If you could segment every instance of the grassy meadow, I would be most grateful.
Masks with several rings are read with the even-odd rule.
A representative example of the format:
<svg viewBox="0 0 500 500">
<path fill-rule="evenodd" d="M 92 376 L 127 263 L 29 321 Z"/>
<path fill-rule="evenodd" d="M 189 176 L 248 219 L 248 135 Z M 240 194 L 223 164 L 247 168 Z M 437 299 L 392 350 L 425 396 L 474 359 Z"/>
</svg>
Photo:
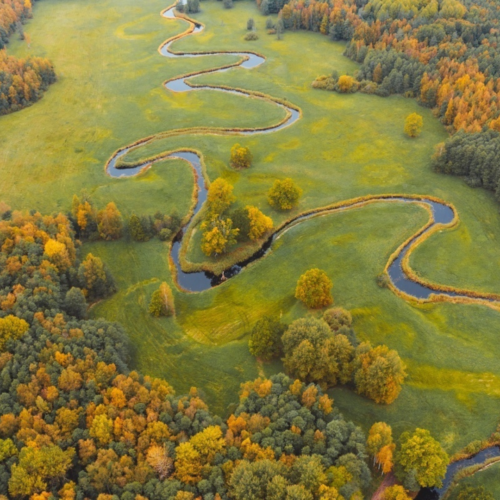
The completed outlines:
<svg viewBox="0 0 500 500">
<path fill-rule="evenodd" d="M 118 294 L 92 308 L 92 314 L 124 323 L 134 346 L 133 365 L 145 373 L 166 378 L 180 393 L 195 384 L 205 392 L 213 410 L 224 411 L 236 398 L 240 382 L 281 370 L 280 362 L 260 366 L 247 352 L 246 337 L 256 319 L 267 313 L 280 314 L 286 323 L 309 313 L 292 297 L 299 274 L 311 267 L 322 267 L 333 280 L 335 303 L 352 311 L 358 338 L 396 348 L 407 365 L 409 376 L 400 398 L 390 407 L 379 406 L 342 387 L 331 391 L 337 405 L 348 417 L 368 428 L 374 421 L 385 420 L 398 432 L 417 426 L 429 428 L 452 453 L 474 439 L 485 438 L 495 429 L 500 412 L 500 345 L 497 339 L 499 313 L 481 306 L 438 304 L 415 307 L 376 285 L 375 279 L 396 247 L 426 222 L 428 214 L 418 206 L 384 203 L 314 219 L 287 232 L 268 255 L 222 286 L 195 295 L 175 291 L 177 318 L 155 320 L 146 313 L 150 295 L 162 280 L 173 285 L 168 263 L 168 246 L 156 240 L 139 244 L 127 240 L 84 244 L 83 251 L 96 253 L 108 263 L 118 283 Z M 266 203 L 266 192 L 276 178 L 292 177 L 305 191 L 297 212 L 365 194 L 412 193 L 439 196 L 457 207 L 461 222 L 457 229 L 441 232 L 423 244 L 411 260 L 416 270 L 436 282 L 500 293 L 497 277 L 500 260 L 500 214 L 491 194 L 469 188 L 458 179 L 431 172 L 430 161 L 434 146 L 447 135 L 430 111 L 403 97 L 382 98 L 360 94 L 342 95 L 311 89 L 312 79 L 333 70 L 353 74 L 357 65 L 342 56 L 344 47 L 316 33 L 286 33 L 282 41 L 265 33 L 265 21 L 251 1 L 237 1 L 233 10 L 223 10 L 221 2 L 206 0 L 196 18 L 206 24 L 205 32 L 176 42 L 174 50 L 254 50 L 266 56 L 266 63 L 253 70 L 238 69 L 197 78 L 196 83 L 215 83 L 259 91 L 291 101 L 302 109 L 302 120 L 279 132 L 240 138 L 219 136 L 182 136 L 155 142 L 130 154 L 133 159 L 184 146 L 203 151 L 209 180 L 222 176 L 234 184 L 239 205 L 257 205 L 278 223 L 291 214 L 276 213 Z M 173 94 L 162 89 L 162 82 L 174 76 L 235 61 L 233 56 L 175 59 L 162 58 L 156 50 L 163 40 L 185 29 L 185 22 L 162 19 L 158 13 L 168 5 L 158 0 L 138 3 L 131 0 L 88 0 L 82 10 L 80 0 L 47 0 L 36 4 L 34 18 L 26 27 L 32 46 L 14 40 L 8 51 L 18 55 L 42 55 L 53 60 L 60 79 L 37 105 L 0 119 L 0 190 L 2 199 L 17 209 L 69 210 L 72 195 L 86 188 L 100 205 L 114 200 L 124 215 L 190 210 L 194 174 L 180 161 L 162 162 L 135 179 L 119 180 L 107 178 L 103 165 L 116 149 L 158 132 L 194 126 L 227 127 L 261 127 L 279 122 L 284 111 L 266 102 L 208 91 Z M 229 149 L 237 141 L 251 148 L 255 164 L 246 172 L 236 172 L 228 167 Z M 404 117 L 415 111 L 424 116 L 423 135 L 415 141 L 403 136 Z M 255 18 L 259 41 L 243 41 L 247 18 Z M 203 262 L 195 234 L 188 253 L 189 261 Z"/>
</svg>

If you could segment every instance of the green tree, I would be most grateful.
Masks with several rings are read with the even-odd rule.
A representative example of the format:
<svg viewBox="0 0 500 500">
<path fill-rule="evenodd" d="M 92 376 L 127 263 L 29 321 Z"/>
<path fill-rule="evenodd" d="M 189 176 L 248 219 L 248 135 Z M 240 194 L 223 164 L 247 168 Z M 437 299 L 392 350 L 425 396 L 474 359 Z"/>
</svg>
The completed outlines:
<svg viewBox="0 0 500 500">
<path fill-rule="evenodd" d="M 163 282 L 158 289 L 153 292 L 151 300 L 149 306 L 149 313 L 155 317 L 166 316 L 171 316 L 175 313 L 174 300 L 172 292 L 170 288 L 166 282 Z"/>
<path fill-rule="evenodd" d="M 331 294 L 332 283 L 324 271 L 314 268 L 305 272 L 298 280 L 295 292 L 295 297 L 306 305 L 306 307 L 314 309 L 325 307 L 333 302 L 333 298 Z"/>
<path fill-rule="evenodd" d="M 407 479 L 414 473 L 416 479 L 421 487 L 441 487 L 449 462 L 449 457 L 438 441 L 433 438 L 428 430 L 417 428 L 413 433 L 405 432 L 400 436 L 400 447 L 396 457 L 396 477 L 405 484 Z"/>
<path fill-rule="evenodd" d="M 147 241 L 148 238 L 143 229 L 140 218 L 134 214 L 130 217 L 129 224 L 129 230 L 131 238 L 135 241 L 144 242 L 142 241 Z"/>
<path fill-rule="evenodd" d="M 75 317 L 80 319 L 84 319 L 87 315 L 87 304 L 84 293 L 81 289 L 76 287 L 73 287 L 66 293 L 64 306 L 68 314 Z"/>
<path fill-rule="evenodd" d="M 251 354 L 266 361 L 268 361 L 276 357 L 280 356 L 282 348 L 281 343 L 281 338 L 287 326 L 283 324 L 277 319 L 269 316 L 265 316 L 258 321 L 253 327 L 249 341 L 249 349 Z"/>
<path fill-rule="evenodd" d="M 207 202 L 209 211 L 214 215 L 222 215 L 236 199 L 232 193 L 234 187 L 223 178 L 219 178 L 210 184 L 207 195 Z"/>
<path fill-rule="evenodd" d="M 268 203 L 274 208 L 282 210 L 289 210 L 296 206 L 302 193 L 302 190 L 296 186 L 292 179 L 287 178 L 283 180 L 276 180 L 272 187 L 268 193 Z"/>
<path fill-rule="evenodd" d="M 247 30 L 253 30 L 255 26 L 255 23 L 253 18 L 249 18 L 247 21 Z"/>
<path fill-rule="evenodd" d="M 397 398 L 401 390 L 402 385 L 406 376 L 405 367 L 398 354 L 395 350 L 390 350 L 386 345 L 381 345 L 374 348 L 368 343 L 362 343 L 356 350 L 356 356 L 354 362 L 354 378 L 358 393 L 363 394 L 378 403 L 390 404 Z"/>
<path fill-rule="evenodd" d="M 288 373 L 306 382 L 312 382 L 328 386 L 335 386 L 338 382 L 347 383 L 351 378 L 351 365 L 354 349 L 345 336 L 340 334 L 334 335 L 324 321 L 313 318 L 302 318 L 291 323 L 282 337 L 284 357 L 283 362 Z"/>
<path fill-rule="evenodd" d="M 336 308 L 331 308 L 325 311 L 323 316 L 323 320 L 329 325 L 332 331 L 338 331 L 340 328 L 345 327 L 349 328 L 352 324 L 352 316 L 350 312 L 340 307 Z"/>
<path fill-rule="evenodd" d="M 412 138 L 418 137 L 421 133 L 423 126 L 423 120 L 422 116 L 416 113 L 412 113 L 406 118 L 404 130 L 407 135 Z"/>
<path fill-rule="evenodd" d="M 475 487 L 468 485 L 459 488 L 456 498 L 458 500 L 495 500 L 494 496 L 483 487 L 484 486 Z"/>
<path fill-rule="evenodd" d="M 250 227 L 250 220 L 248 210 L 245 208 L 240 208 L 231 213 L 231 218 L 233 222 L 233 227 L 239 230 L 237 237 L 237 241 L 245 241 L 249 239 Z"/>
<path fill-rule="evenodd" d="M 78 270 L 78 277 L 86 295 L 91 299 L 102 298 L 114 292 L 115 288 L 113 279 L 107 268 L 99 257 L 95 257 L 92 253 L 89 253 L 86 258 L 81 264 Z"/>
</svg>

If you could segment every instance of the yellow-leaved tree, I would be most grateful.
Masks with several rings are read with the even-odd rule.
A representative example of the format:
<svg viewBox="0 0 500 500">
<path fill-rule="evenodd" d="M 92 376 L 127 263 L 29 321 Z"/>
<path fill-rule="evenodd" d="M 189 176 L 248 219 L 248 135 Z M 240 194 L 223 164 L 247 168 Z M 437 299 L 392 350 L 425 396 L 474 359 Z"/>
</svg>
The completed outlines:
<svg viewBox="0 0 500 500">
<path fill-rule="evenodd" d="M 246 206 L 250 227 L 248 235 L 250 239 L 254 241 L 259 239 L 266 233 L 273 228 L 273 222 L 271 218 L 265 215 L 257 208 L 253 206 Z"/>
<path fill-rule="evenodd" d="M 333 302 L 333 298 L 331 294 L 332 283 L 324 271 L 316 268 L 307 271 L 299 278 L 295 293 L 295 297 L 304 303 L 309 308 L 315 309 L 324 307 L 331 304 Z"/>
<path fill-rule="evenodd" d="M 5 345 L 9 339 L 15 340 L 20 338 L 27 332 L 29 328 L 29 324 L 25 320 L 17 318 L 16 316 L 10 315 L 4 318 L 0 318 L 0 352 L 4 349 Z"/>
<path fill-rule="evenodd" d="M 404 130 L 407 135 L 412 138 L 418 137 L 421 133 L 423 126 L 423 120 L 422 116 L 416 113 L 412 113 L 406 118 Z"/>
</svg>

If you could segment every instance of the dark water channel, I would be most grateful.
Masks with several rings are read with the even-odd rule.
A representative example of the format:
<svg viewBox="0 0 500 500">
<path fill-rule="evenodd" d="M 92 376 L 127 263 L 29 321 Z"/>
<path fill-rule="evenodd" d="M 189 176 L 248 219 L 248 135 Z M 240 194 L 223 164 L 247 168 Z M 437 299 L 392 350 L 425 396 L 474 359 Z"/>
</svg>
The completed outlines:
<svg viewBox="0 0 500 500">
<path fill-rule="evenodd" d="M 196 174 L 198 196 L 196 206 L 192 217 L 176 236 L 171 247 L 171 255 L 176 267 L 178 286 L 182 289 L 193 292 L 200 292 L 216 286 L 238 274 L 249 264 L 263 257 L 271 250 L 273 242 L 295 226 L 309 219 L 363 206 L 362 202 L 348 204 L 342 207 L 321 210 L 295 218 L 270 237 L 256 253 L 246 260 L 226 269 L 220 277 L 206 272 L 185 273 L 181 268 L 179 255 L 183 238 L 193 218 L 200 210 L 207 197 L 207 192 L 199 156 L 195 153 L 182 150 L 159 157 L 155 162 L 166 159 L 181 159 L 187 161 Z M 413 241 L 412 239 L 401 251 L 397 258 L 393 261 L 388 270 L 391 281 L 399 290 L 415 298 L 426 299 L 432 294 L 462 297 L 467 296 L 449 292 L 437 292 L 412 280 L 404 274 L 401 263 Z M 484 463 L 489 458 L 500 456 L 500 448 L 494 447 L 482 451 L 470 459 L 462 460 L 449 465 L 442 489 L 434 489 L 422 488 L 416 500 L 438 500 L 449 487 L 455 474 L 461 469 L 472 465 Z M 403 203 L 426 203 L 432 211 L 434 222 L 426 231 L 430 231 L 437 223 L 447 225 L 453 221 L 455 214 L 449 206 L 424 197 L 418 199 L 402 197 L 381 197 L 375 201 L 382 203 L 390 201 L 397 201 Z M 238 56 L 246 59 L 238 67 L 249 69 L 257 67 L 265 61 L 263 57 L 247 52 L 202 53 L 178 54 L 171 51 L 170 47 L 173 42 L 169 42 L 161 47 L 160 51 L 163 56 L 171 58 L 184 57 L 203 57 L 220 54 Z M 107 173 L 112 177 L 118 178 L 135 176 L 151 165 L 151 161 L 129 168 L 116 168 L 117 161 L 124 156 L 132 149 L 151 142 L 147 140 L 139 144 L 119 151 L 107 164 Z M 207 85 L 193 87 L 187 84 L 184 77 L 168 81 L 165 86 L 169 91 L 182 92 L 208 90 L 230 93 L 249 97 L 252 95 L 244 91 L 224 89 Z M 300 112 L 281 103 L 275 103 L 289 112 L 289 118 L 284 122 L 272 128 L 241 131 L 242 135 L 250 135 L 275 132 L 292 124 L 300 118 Z M 162 12 L 165 18 L 175 18 L 174 8 Z M 193 33 L 203 31 L 202 25 L 195 25 Z M 209 71 L 208 73 L 224 72 L 234 67 Z M 189 75 L 189 79 L 207 72 Z"/>
<path fill-rule="evenodd" d="M 438 489 L 432 488 L 422 488 L 415 500 L 437 500 L 441 498 L 451 485 L 454 477 L 460 470 L 471 466 L 485 463 L 486 460 L 500 456 L 500 447 L 494 446 L 483 450 L 477 454 L 470 458 L 461 460 L 453 463 L 449 465 L 444 479 L 442 488 Z"/>
</svg>

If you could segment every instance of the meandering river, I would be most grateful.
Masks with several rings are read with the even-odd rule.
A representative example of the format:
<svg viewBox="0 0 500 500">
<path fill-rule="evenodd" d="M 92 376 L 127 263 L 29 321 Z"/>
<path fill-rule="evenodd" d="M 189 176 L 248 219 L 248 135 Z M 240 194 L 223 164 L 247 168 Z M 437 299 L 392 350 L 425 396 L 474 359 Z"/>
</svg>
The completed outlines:
<svg viewBox="0 0 500 500">
<path fill-rule="evenodd" d="M 120 149 L 108 162 L 105 169 L 109 176 L 118 178 L 136 176 L 155 162 L 167 159 L 181 159 L 187 162 L 196 174 L 197 192 L 197 201 L 191 218 L 180 231 L 171 246 L 171 256 L 176 268 L 177 284 L 181 289 L 191 292 L 201 292 L 218 285 L 243 271 L 248 264 L 264 257 L 272 248 L 273 243 L 288 231 L 292 231 L 294 227 L 315 217 L 325 216 L 351 209 L 361 209 L 368 200 L 349 200 L 333 208 L 319 209 L 293 219 L 273 233 L 255 254 L 243 262 L 233 265 L 218 276 L 205 272 L 183 272 L 180 261 L 180 251 L 183 239 L 194 217 L 201 209 L 207 197 L 207 191 L 200 157 L 192 151 L 181 150 L 156 157 L 153 161 L 149 160 L 134 166 L 125 168 L 116 165 L 132 149 L 151 143 L 155 138 L 148 138 L 133 145 Z M 206 57 L 220 54 L 239 56 L 240 60 L 234 64 L 212 70 L 200 72 L 169 80 L 164 84 L 167 91 L 176 92 L 186 92 L 206 90 L 236 94 L 249 98 L 256 98 L 274 102 L 286 111 L 286 119 L 272 127 L 242 130 L 220 129 L 216 134 L 249 135 L 273 133 L 291 125 L 301 117 L 300 109 L 268 96 L 260 95 L 239 89 L 224 88 L 211 85 L 191 85 L 190 80 L 200 75 L 227 71 L 235 68 L 252 69 L 264 63 L 266 58 L 251 52 L 216 52 L 192 53 L 176 52 L 172 50 L 172 44 L 180 38 L 201 32 L 204 26 L 187 19 L 181 18 L 190 25 L 188 30 L 182 35 L 169 40 L 162 45 L 159 50 L 162 55 L 169 58 L 187 58 Z M 449 291 L 437 291 L 423 283 L 410 278 L 404 272 L 402 262 L 415 239 L 435 229 L 436 225 L 444 228 L 453 224 L 457 216 L 453 208 L 444 202 L 428 197 L 374 195 L 369 198 L 368 203 L 393 203 L 426 205 L 430 210 L 431 221 L 425 231 L 419 233 L 402 247 L 387 269 L 389 277 L 395 288 L 416 299 L 428 299 L 433 295 L 445 300 L 451 297 L 477 300 L 483 303 L 499 302 L 496 298 L 486 295 L 464 293 Z M 500 448 L 492 447 L 479 453 L 475 457 L 450 464 L 442 490 L 422 490 L 417 498 L 422 499 L 438 498 L 446 491 L 457 471 L 464 467 L 483 462 L 493 456 L 500 456 Z M 164 17 L 170 19 L 177 19 L 174 8 L 170 7 L 161 13 Z"/>
</svg>

